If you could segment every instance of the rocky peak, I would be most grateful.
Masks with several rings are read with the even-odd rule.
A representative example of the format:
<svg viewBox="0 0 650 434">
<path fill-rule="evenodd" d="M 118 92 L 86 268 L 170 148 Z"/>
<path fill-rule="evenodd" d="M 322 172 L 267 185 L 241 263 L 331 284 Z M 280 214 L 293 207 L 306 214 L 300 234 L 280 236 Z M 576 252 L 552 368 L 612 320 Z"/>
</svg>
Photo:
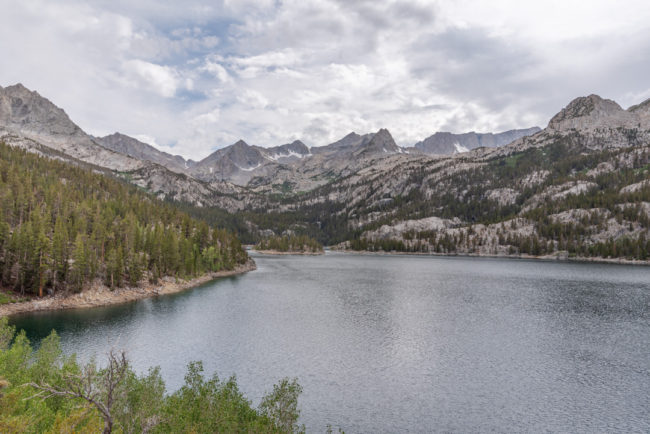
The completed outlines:
<svg viewBox="0 0 650 434">
<path fill-rule="evenodd" d="M 614 101 L 608 99 L 604 99 L 597 95 L 592 94 L 586 97 L 578 97 L 571 102 L 550 120 L 548 127 L 554 130 L 583 129 L 591 127 L 602 126 L 607 126 L 604 120 L 611 119 L 618 123 L 626 120 L 628 112 L 624 110 Z"/>
<path fill-rule="evenodd" d="M 339 142 L 351 143 L 357 141 L 363 137 L 355 132 L 351 132 L 345 136 L 341 139 L 340 138 Z"/>
<path fill-rule="evenodd" d="M 240 139 L 236 143 L 216 151 L 211 154 L 196 165 L 200 168 L 208 168 L 218 163 L 221 165 L 235 165 L 234 169 L 248 169 L 254 166 L 260 165 L 264 159 L 260 151 L 256 147 L 248 145 L 246 142 Z"/>
<path fill-rule="evenodd" d="M 32 91 L 27 88 L 21 83 L 16 83 L 16 84 L 5 87 L 4 89 L 0 86 L 0 90 L 3 90 L 8 94 L 18 95 L 23 94 L 33 94 L 38 95 L 37 91 Z"/>
<path fill-rule="evenodd" d="M 267 148 L 269 152 L 289 153 L 289 152 L 298 154 L 303 155 L 308 155 L 310 152 L 309 148 L 300 140 L 296 140 L 291 143 L 275 147 Z"/>
<path fill-rule="evenodd" d="M 637 113 L 650 113 L 650 98 L 649 98 L 644 101 L 638 104 L 632 106 L 628 108 L 629 113 L 630 112 Z"/>
<path fill-rule="evenodd" d="M 141 142 L 136 139 L 126 135 L 119 132 L 114 132 L 114 133 L 103 137 L 102 139 L 103 139 L 116 142 L 116 141 L 125 140 L 131 140 L 136 141 L 143 144 L 143 145 L 147 145 L 143 142 Z"/>
<path fill-rule="evenodd" d="M 375 154 L 390 154 L 401 153 L 401 149 L 395 142 L 390 132 L 386 129 L 382 128 L 376 133 L 372 137 L 367 143 L 361 145 L 359 149 L 355 153 L 356 156 L 365 156 Z"/>
<path fill-rule="evenodd" d="M 251 147 L 243 140 L 241 139 L 232 145 L 231 146 L 232 148 L 237 149 L 245 149 Z"/>
<path fill-rule="evenodd" d="M 63 135 L 63 136 L 74 135 L 81 133 L 81 129 L 69 119 L 66 113 L 51 102 L 34 91 L 31 91 L 20 83 L 0 89 L 0 123 L 19 132 L 27 132 L 38 134 Z"/>
<path fill-rule="evenodd" d="M 289 148 L 294 151 L 299 152 L 303 154 L 308 154 L 309 152 L 309 148 L 300 140 L 295 140 L 290 144 Z"/>
<path fill-rule="evenodd" d="M 272 161 L 276 161 L 280 163 L 287 163 L 301 159 L 306 156 L 311 154 L 309 149 L 301 140 L 296 140 L 291 143 L 264 149 L 265 148 L 260 149 L 267 158 Z"/>
<path fill-rule="evenodd" d="M 370 141 L 372 134 L 360 135 L 354 132 L 351 132 L 339 140 L 325 146 L 315 147 L 311 148 L 311 153 L 316 154 L 327 154 L 345 152 L 352 150 L 365 142 Z"/>
</svg>

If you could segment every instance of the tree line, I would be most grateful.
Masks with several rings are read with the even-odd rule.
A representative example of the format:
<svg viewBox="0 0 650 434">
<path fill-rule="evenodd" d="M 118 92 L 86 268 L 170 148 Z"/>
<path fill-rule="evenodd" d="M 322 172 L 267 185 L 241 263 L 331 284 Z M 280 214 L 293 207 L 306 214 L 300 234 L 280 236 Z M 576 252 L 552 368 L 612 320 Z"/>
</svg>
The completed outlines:
<svg viewBox="0 0 650 434">
<path fill-rule="evenodd" d="M 255 245 L 255 250 L 271 250 L 281 252 L 309 252 L 314 253 L 323 252 L 323 246 L 316 240 L 305 235 L 285 235 L 283 236 L 274 236 L 263 239 Z"/>
</svg>

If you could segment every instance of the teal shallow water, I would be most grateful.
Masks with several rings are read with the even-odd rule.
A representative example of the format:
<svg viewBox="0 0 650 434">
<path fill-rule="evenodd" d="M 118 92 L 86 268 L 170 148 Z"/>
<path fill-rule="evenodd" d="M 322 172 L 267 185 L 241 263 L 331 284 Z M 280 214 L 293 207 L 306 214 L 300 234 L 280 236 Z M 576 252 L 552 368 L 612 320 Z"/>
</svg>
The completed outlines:
<svg viewBox="0 0 650 434">
<path fill-rule="evenodd" d="M 36 343 L 54 329 L 61 335 L 64 352 L 75 352 L 84 360 L 97 353 L 99 359 L 112 346 L 126 349 L 137 370 L 159 364 L 169 389 L 181 385 L 188 361 L 203 360 L 208 372 L 217 371 L 222 378 L 235 373 L 242 389 L 255 403 L 279 378 L 296 375 L 304 389 L 301 399 L 302 419 L 309 431 L 323 432 L 327 423 L 350 432 L 423 432 L 442 431 L 573 432 L 650 431 L 650 268 L 614 265 L 563 263 L 495 259 L 329 254 L 318 257 L 284 256 L 255 256 L 259 269 L 244 275 L 219 280 L 183 293 L 104 308 L 32 314 L 11 318 Z"/>
</svg>

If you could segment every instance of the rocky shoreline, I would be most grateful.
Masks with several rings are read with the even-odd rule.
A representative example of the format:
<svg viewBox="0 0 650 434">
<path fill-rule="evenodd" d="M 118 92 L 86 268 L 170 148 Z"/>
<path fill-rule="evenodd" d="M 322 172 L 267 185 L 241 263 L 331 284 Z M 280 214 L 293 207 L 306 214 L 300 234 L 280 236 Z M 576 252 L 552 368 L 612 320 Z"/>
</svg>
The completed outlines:
<svg viewBox="0 0 650 434">
<path fill-rule="evenodd" d="M 286 251 L 288 252 L 273 250 L 259 250 L 251 249 L 251 251 L 262 254 L 267 255 L 294 255 L 315 256 L 324 255 L 325 253 L 324 251 L 318 252 L 292 251 Z"/>
<path fill-rule="evenodd" d="M 518 259 L 548 261 L 559 262 L 584 262 L 610 264 L 631 265 L 635 265 L 646 266 L 650 265 L 650 260 L 631 260 L 623 258 L 582 257 L 569 257 L 562 255 L 558 256 L 557 254 L 551 255 L 536 256 L 524 254 L 510 255 L 495 255 L 487 254 L 465 253 L 454 254 L 429 252 L 406 252 L 390 251 L 392 252 L 377 251 L 338 249 L 331 248 L 331 252 L 338 252 L 346 254 L 394 255 L 428 256 L 447 257 L 470 257 L 491 258 Z"/>
<path fill-rule="evenodd" d="M 188 280 L 182 280 L 171 277 L 163 277 L 158 284 L 147 283 L 141 286 L 111 290 L 100 282 L 96 281 L 87 289 L 79 293 L 69 295 L 59 294 L 23 302 L 0 305 L 0 317 L 22 313 L 41 311 L 97 307 L 125 303 L 151 297 L 181 292 L 218 278 L 241 274 L 257 269 L 254 260 L 250 259 L 247 263 L 239 266 L 232 270 L 222 271 L 207 274 Z"/>
</svg>

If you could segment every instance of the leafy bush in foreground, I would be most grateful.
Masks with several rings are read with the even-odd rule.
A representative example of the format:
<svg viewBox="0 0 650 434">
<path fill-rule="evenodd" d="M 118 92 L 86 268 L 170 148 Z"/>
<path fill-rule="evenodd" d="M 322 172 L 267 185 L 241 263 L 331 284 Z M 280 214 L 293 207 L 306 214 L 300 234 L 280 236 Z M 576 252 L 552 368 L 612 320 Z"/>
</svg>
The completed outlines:
<svg viewBox="0 0 650 434">
<path fill-rule="evenodd" d="M 304 431 L 304 427 L 298 425 L 297 399 L 302 390 L 295 379 L 284 379 L 265 397 L 256 410 L 239 389 L 234 376 L 223 382 L 215 375 L 205 378 L 201 361 L 190 363 L 184 385 L 176 392 L 168 395 L 158 367 L 153 368 L 145 375 L 139 375 L 133 371 L 123 353 L 109 352 L 107 365 L 101 368 L 93 361 L 81 366 L 74 356 L 66 357 L 61 352 L 59 338 L 54 332 L 42 342 L 38 350 L 33 351 L 23 330 L 18 335 L 5 318 L 0 318 L 0 433 L 34 432 L 102 432 L 107 433 L 184 432 L 188 433 L 220 432 L 290 433 Z"/>
</svg>

